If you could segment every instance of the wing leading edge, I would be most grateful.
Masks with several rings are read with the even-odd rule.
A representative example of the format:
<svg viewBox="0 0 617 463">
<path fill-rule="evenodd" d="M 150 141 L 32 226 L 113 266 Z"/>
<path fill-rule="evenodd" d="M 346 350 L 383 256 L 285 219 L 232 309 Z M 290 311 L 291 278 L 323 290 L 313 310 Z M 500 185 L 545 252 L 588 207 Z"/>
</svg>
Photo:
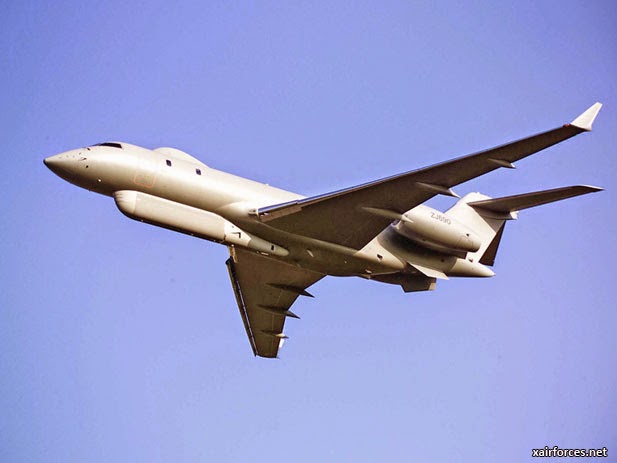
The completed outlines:
<svg viewBox="0 0 617 463">
<path fill-rule="evenodd" d="M 602 105 L 596 103 L 570 123 L 554 129 L 480 152 L 417 170 L 407 172 L 364 184 L 326 194 L 259 209 L 258 214 L 260 220 L 275 228 L 301 235 L 358 249 L 362 248 L 391 222 L 393 217 L 401 214 L 438 194 L 457 196 L 451 191 L 452 187 L 502 167 L 513 168 L 514 162 L 591 129 L 592 124 Z"/>
<path fill-rule="evenodd" d="M 226 262 L 239 309 L 254 355 L 269 358 L 277 357 L 281 341 L 286 338 L 283 329 L 286 317 L 300 318 L 288 309 L 300 295 L 312 297 L 305 289 L 310 286 L 325 276 L 325 275 L 287 264 L 240 248 L 229 247 L 230 257 Z"/>
</svg>

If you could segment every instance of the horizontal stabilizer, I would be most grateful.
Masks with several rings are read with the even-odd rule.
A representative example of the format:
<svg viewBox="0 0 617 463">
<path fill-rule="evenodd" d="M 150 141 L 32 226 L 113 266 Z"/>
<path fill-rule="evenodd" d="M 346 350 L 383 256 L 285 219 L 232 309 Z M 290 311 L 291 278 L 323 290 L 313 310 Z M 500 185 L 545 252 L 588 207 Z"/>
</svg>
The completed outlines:
<svg viewBox="0 0 617 463">
<path fill-rule="evenodd" d="M 535 192 L 473 202 L 467 204 L 475 209 L 480 209 L 500 213 L 508 213 L 525 209 L 585 194 L 602 191 L 602 188 L 590 186 L 579 185 Z"/>
</svg>

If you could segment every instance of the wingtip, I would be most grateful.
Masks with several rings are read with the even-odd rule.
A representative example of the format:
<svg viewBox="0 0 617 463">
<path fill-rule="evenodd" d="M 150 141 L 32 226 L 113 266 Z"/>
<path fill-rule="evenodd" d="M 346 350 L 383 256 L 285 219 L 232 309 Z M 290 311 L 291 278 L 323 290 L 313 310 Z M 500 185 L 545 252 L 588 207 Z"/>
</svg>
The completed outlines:
<svg viewBox="0 0 617 463">
<path fill-rule="evenodd" d="M 580 115 L 569 124 L 585 131 L 592 131 L 592 125 L 599 112 L 602 107 L 602 103 L 596 102 Z"/>
<path fill-rule="evenodd" d="M 604 188 L 599 187 L 591 185 L 580 185 L 580 187 L 586 190 L 587 190 L 588 193 L 592 193 L 597 192 L 604 191 Z"/>
</svg>

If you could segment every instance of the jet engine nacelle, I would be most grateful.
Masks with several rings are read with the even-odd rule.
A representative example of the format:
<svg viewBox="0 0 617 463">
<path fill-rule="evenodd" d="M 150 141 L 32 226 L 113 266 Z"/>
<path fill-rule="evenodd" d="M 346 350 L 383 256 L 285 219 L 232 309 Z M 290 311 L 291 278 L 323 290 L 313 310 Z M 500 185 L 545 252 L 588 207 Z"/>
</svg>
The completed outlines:
<svg viewBox="0 0 617 463">
<path fill-rule="evenodd" d="M 397 232 L 414 242 L 424 247 L 443 252 L 477 252 L 482 244 L 479 237 L 464 225 L 441 212 L 426 206 L 420 205 L 402 215 L 401 219 L 395 226 Z"/>
</svg>

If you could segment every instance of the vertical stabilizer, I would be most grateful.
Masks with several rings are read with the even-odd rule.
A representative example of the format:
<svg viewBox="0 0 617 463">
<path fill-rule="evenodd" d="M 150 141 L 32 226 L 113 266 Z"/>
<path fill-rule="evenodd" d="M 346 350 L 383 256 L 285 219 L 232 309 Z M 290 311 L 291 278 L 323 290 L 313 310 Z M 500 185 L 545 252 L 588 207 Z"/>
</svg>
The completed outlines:
<svg viewBox="0 0 617 463">
<path fill-rule="evenodd" d="M 466 255 L 474 262 L 478 262 L 490 266 L 494 265 L 495 259 L 497 252 L 505 226 L 505 221 L 511 219 L 516 219 L 516 212 L 508 213 L 499 213 L 492 211 L 476 209 L 467 203 L 489 200 L 490 197 L 477 193 L 469 193 L 462 198 L 451 208 L 444 214 L 463 224 L 477 234 L 481 241 L 481 245 L 478 251 Z"/>
</svg>

